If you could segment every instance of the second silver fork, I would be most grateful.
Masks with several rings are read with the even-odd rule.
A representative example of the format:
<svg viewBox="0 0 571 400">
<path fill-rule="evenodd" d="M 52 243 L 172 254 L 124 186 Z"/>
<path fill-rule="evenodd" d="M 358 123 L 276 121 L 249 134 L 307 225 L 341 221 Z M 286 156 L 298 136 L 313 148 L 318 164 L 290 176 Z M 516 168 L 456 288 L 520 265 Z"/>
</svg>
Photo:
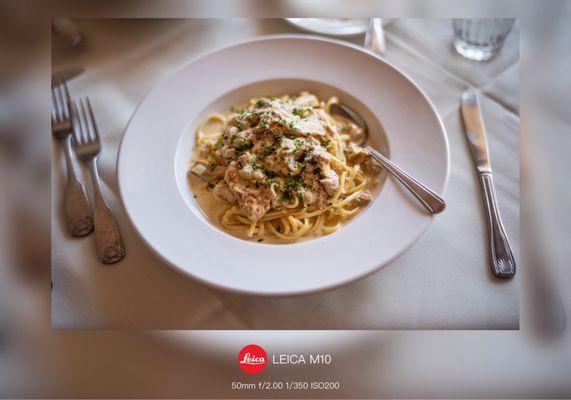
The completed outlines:
<svg viewBox="0 0 571 400">
<path fill-rule="evenodd" d="M 93 220 L 89 206 L 85 190 L 77 175 L 73 164 L 72 147 L 72 119 L 70 109 L 70 98 L 66 81 L 58 78 L 52 85 L 52 131 L 55 137 L 63 144 L 66 163 L 67 173 L 67 179 L 65 188 L 64 205 L 67 225 L 71 235 L 78 237 L 84 236 L 90 233 L 93 229 Z"/>
<path fill-rule="evenodd" d="M 89 170 L 93 187 L 95 202 L 94 220 L 97 252 L 99 258 L 101 262 L 108 264 L 117 262 L 124 258 L 125 254 L 125 250 L 121 236 L 111 210 L 104 199 L 101 188 L 97 165 L 97 160 L 101 150 L 101 145 L 100 138 L 94 115 L 88 97 L 73 101 L 73 123 L 75 135 L 76 151 L 77 156 L 85 163 Z"/>
</svg>

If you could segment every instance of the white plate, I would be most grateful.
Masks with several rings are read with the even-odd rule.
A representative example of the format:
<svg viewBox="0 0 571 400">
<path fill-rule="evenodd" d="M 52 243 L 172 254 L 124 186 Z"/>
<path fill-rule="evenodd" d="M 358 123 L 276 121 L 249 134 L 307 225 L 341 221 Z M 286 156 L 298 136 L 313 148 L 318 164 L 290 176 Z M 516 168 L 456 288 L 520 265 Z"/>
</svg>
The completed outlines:
<svg viewBox="0 0 571 400">
<path fill-rule="evenodd" d="M 244 241 L 221 231 L 209 222 L 194 200 L 186 179 L 196 126 L 207 113 L 228 108 L 232 105 L 255 95 L 297 91 L 305 87 L 324 97 L 334 93 L 364 116 L 370 126 L 373 140 L 383 145 L 383 127 L 393 160 L 441 194 L 445 191 L 449 173 L 449 149 L 444 127 L 431 102 L 413 82 L 391 65 L 360 47 L 335 40 L 301 35 L 278 35 L 258 38 L 218 50 L 199 58 L 182 68 L 146 97 L 132 118 L 122 140 L 117 167 L 120 192 L 126 210 L 134 226 L 148 245 L 169 264 L 200 281 L 227 290 L 260 295 L 287 295 L 313 292 L 339 286 L 369 274 L 392 261 L 414 243 L 433 221 L 392 179 L 388 180 L 376 200 L 339 231 L 327 236 L 294 244 L 275 245 Z"/>
</svg>

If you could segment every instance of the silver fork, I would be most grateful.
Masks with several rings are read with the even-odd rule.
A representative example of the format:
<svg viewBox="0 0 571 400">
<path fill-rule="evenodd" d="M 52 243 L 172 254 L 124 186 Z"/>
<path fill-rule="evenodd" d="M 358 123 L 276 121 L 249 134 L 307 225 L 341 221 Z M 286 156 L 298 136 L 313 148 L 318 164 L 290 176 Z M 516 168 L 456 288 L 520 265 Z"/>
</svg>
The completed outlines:
<svg viewBox="0 0 571 400">
<path fill-rule="evenodd" d="M 54 135 L 63 145 L 66 162 L 67 178 L 64 196 L 64 204 L 67 228 L 72 235 L 78 237 L 84 236 L 90 233 L 93 229 L 93 219 L 84 187 L 78 178 L 72 160 L 72 121 L 69 107 L 70 101 L 69 92 L 65 80 L 58 80 L 53 82 L 52 91 L 52 131 Z"/>
<path fill-rule="evenodd" d="M 108 264 L 120 261 L 125 255 L 125 251 L 122 239 L 115 220 L 109 207 L 104 200 L 100 183 L 97 166 L 97 160 L 101 150 L 101 145 L 99 133 L 89 99 L 86 98 L 73 101 L 73 121 L 76 143 L 76 153 L 81 160 L 85 163 L 89 170 L 92 182 L 95 200 L 95 211 L 94 215 L 96 244 L 98 257 L 101 262 Z"/>
</svg>

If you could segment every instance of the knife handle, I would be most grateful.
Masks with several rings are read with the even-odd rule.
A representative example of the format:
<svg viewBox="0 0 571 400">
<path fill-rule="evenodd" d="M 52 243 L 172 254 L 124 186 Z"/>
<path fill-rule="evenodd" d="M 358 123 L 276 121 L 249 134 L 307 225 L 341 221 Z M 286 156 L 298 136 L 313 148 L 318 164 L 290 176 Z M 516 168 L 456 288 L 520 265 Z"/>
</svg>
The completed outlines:
<svg viewBox="0 0 571 400">
<path fill-rule="evenodd" d="M 487 216 L 487 221 L 490 244 L 490 259 L 492 271 L 496 277 L 504 279 L 510 279 L 515 275 L 516 265 L 505 230 L 502 223 L 500 214 L 497 203 L 493 185 L 492 174 L 483 172 L 480 176 L 484 200 L 484 204 Z"/>
</svg>

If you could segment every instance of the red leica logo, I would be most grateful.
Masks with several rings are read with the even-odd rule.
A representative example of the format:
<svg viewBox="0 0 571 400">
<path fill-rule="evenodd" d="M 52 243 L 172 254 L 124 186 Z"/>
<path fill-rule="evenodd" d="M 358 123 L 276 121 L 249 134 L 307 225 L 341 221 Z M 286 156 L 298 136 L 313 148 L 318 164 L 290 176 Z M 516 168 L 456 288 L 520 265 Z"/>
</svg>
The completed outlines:
<svg viewBox="0 0 571 400">
<path fill-rule="evenodd" d="M 249 374 L 256 374 L 260 372 L 266 368 L 267 362 L 267 355 L 265 351 L 262 347 L 255 345 L 251 344 L 244 347 L 240 352 L 238 356 L 238 363 L 241 369 L 245 372 Z"/>
</svg>

